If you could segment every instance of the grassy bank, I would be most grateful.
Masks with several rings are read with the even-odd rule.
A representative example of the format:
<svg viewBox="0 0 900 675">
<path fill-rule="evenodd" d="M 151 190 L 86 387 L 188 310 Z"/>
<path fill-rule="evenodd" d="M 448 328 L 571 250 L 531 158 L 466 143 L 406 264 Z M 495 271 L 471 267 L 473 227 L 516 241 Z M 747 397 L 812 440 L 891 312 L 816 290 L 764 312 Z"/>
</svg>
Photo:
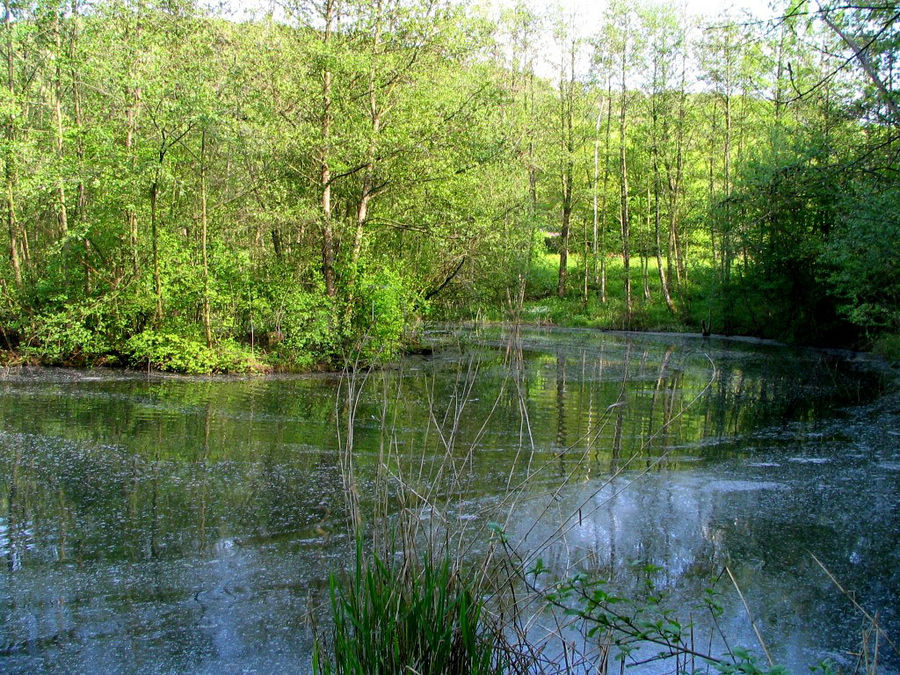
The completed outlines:
<svg viewBox="0 0 900 675">
<path fill-rule="evenodd" d="M 606 260 L 606 281 L 602 284 L 599 263 L 595 275 L 592 263 L 588 258 L 588 281 L 585 293 L 585 271 L 583 255 L 569 254 L 567 290 L 565 297 L 558 297 L 559 254 L 550 252 L 543 252 L 534 256 L 523 290 L 510 294 L 511 300 L 501 306 L 484 308 L 483 313 L 490 320 L 518 319 L 526 323 L 619 330 L 637 330 L 679 332 L 700 331 L 702 322 L 710 322 L 721 331 L 727 322 L 723 299 L 715 284 L 715 271 L 708 263 L 700 262 L 687 269 L 680 282 L 673 278 L 669 282 L 674 312 L 666 304 L 655 258 L 646 260 L 646 275 L 638 258 L 631 260 L 629 274 L 631 281 L 631 309 L 629 313 L 626 303 L 624 262 L 621 256 L 608 256 Z"/>
<path fill-rule="evenodd" d="M 541 244 L 518 288 L 494 288 L 482 295 L 452 290 L 427 302 L 402 279 L 383 275 L 360 295 L 330 299 L 318 293 L 300 291 L 287 284 L 275 284 L 247 306 L 232 306 L 229 320 L 205 337 L 201 325 L 178 315 L 157 324 L 150 320 L 148 311 L 129 314 L 101 304 L 71 304 L 39 314 L 10 314 L 0 341 L 0 365 L 116 366 L 194 374 L 225 373 L 305 372 L 339 368 L 348 354 L 361 354 L 365 362 L 389 360 L 418 345 L 422 318 L 451 321 L 476 319 L 599 329 L 698 333 L 704 330 L 720 335 L 747 335 L 804 345 L 873 350 L 894 364 L 900 363 L 900 337 L 887 326 L 863 331 L 827 311 L 810 315 L 801 308 L 810 306 L 809 298 L 797 301 L 795 310 L 791 298 L 809 289 L 780 286 L 749 275 L 736 263 L 726 284 L 710 259 L 697 258 L 678 275 L 666 268 L 672 305 L 665 300 L 656 259 L 633 258 L 630 265 L 631 304 L 626 304 L 626 273 L 621 256 L 606 256 L 605 284 L 589 258 L 586 285 L 584 256 L 569 255 L 567 293 L 561 298 L 557 293 L 559 254 L 545 251 Z"/>
<path fill-rule="evenodd" d="M 510 292 L 505 303 L 479 308 L 475 317 L 495 321 L 518 321 L 529 324 L 619 330 L 700 333 L 706 326 L 713 335 L 742 335 L 782 341 L 791 344 L 834 347 L 873 351 L 894 364 L 900 364 L 900 338 L 887 327 L 860 330 L 836 314 L 825 312 L 817 316 L 808 315 L 801 307 L 809 303 L 798 301 L 796 311 L 790 298 L 810 290 L 769 284 L 766 280 L 747 274 L 740 264 L 736 264 L 727 283 L 723 283 L 720 271 L 707 259 L 694 260 L 677 279 L 672 270 L 666 269 L 673 309 L 666 304 L 655 257 L 648 259 L 644 270 L 639 258 L 632 258 L 629 273 L 631 284 L 631 310 L 626 303 L 624 263 L 620 255 L 606 258 L 606 282 L 601 284 L 598 267 L 595 277 L 592 260 L 588 259 L 588 282 L 585 286 L 584 256 L 569 254 L 567 293 L 562 299 L 557 293 L 559 254 L 545 251 L 533 258 L 529 274 L 517 292 Z M 471 308 L 453 313 L 454 318 L 472 318 Z"/>
</svg>

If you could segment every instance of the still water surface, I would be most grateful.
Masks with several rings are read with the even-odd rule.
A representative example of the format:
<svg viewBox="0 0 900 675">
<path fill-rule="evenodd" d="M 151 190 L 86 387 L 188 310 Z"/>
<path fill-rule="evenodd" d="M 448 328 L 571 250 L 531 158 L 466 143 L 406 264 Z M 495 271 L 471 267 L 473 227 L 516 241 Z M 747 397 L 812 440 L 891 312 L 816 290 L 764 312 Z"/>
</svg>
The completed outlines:
<svg viewBox="0 0 900 675">
<path fill-rule="evenodd" d="M 628 586 L 636 562 L 657 565 L 654 582 L 686 605 L 718 578 L 723 630 L 736 645 L 757 646 L 746 612 L 722 570 L 729 566 L 774 657 L 797 672 L 825 657 L 851 667 L 864 622 L 809 555 L 813 552 L 897 642 L 900 631 L 900 401 L 896 383 L 878 364 L 848 355 L 734 340 L 532 329 L 513 335 L 498 330 L 432 333 L 435 352 L 356 379 L 361 386 L 354 433 L 355 476 L 365 511 L 373 500 L 380 454 L 397 475 L 426 490 L 450 450 L 458 480 L 432 488 L 450 520 L 472 529 L 476 548 L 489 542 L 488 520 L 500 521 L 525 558 L 543 558 L 557 573 L 588 570 Z M 347 429 L 346 382 L 336 375 L 248 378 L 177 378 L 118 372 L 23 369 L 6 372 L 0 387 L 0 672 L 304 672 L 310 667 L 309 613 L 317 611 L 330 572 L 344 568 L 349 558 L 337 429 Z M 898 671 L 898 659 L 882 648 L 885 673 Z M 500 497 L 520 485 L 512 512 Z"/>
</svg>

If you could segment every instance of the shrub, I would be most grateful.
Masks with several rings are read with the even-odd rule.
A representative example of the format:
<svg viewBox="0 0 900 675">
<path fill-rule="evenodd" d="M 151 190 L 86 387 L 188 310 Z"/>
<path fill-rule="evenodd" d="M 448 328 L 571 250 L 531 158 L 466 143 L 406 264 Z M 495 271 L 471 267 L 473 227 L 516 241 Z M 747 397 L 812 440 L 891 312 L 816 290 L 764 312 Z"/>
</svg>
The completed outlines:
<svg viewBox="0 0 900 675">
<path fill-rule="evenodd" d="M 146 364 L 157 369 L 192 374 L 209 373 L 216 369 L 217 361 L 215 353 L 197 340 L 169 332 L 159 332 L 151 330 L 145 330 L 126 341 L 126 350 L 135 363 L 139 365 Z"/>
<path fill-rule="evenodd" d="M 333 312 L 334 302 L 322 292 L 316 291 L 310 292 L 298 287 L 292 287 L 283 292 L 271 315 L 272 338 L 279 360 L 299 368 L 308 368 L 331 357 L 337 341 Z"/>
<path fill-rule="evenodd" d="M 58 311 L 46 312 L 35 317 L 28 330 L 27 341 L 22 350 L 24 355 L 36 357 L 46 363 L 56 364 L 68 362 L 91 362 L 107 353 L 110 348 L 98 326 L 90 325 L 95 318 L 78 307 L 67 306 Z"/>
<path fill-rule="evenodd" d="M 900 334 L 887 333 L 882 335 L 875 341 L 874 348 L 875 353 L 881 356 L 894 365 L 900 365 Z"/>
<path fill-rule="evenodd" d="M 384 267 L 371 271 L 367 271 L 360 278 L 358 295 L 354 302 L 350 339 L 358 344 L 360 354 L 364 360 L 388 360 L 396 356 L 402 347 L 409 327 L 417 315 L 416 308 L 418 296 L 409 279 L 396 269 Z"/>
</svg>

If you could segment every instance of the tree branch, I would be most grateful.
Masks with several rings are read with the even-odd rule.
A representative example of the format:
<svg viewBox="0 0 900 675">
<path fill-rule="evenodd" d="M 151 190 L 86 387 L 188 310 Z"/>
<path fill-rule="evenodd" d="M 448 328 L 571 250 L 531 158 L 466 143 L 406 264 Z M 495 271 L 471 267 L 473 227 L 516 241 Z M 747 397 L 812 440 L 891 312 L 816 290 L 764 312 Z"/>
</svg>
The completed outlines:
<svg viewBox="0 0 900 675">
<path fill-rule="evenodd" d="M 842 30 L 829 16 L 829 10 L 820 7 L 823 20 L 850 48 L 863 70 L 879 91 L 891 112 L 894 125 L 900 124 L 900 110 L 892 95 L 883 82 L 868 57 L 867 50 L 872 41 L 865 46 L 859 46 L 853 38 Z M 886 29 L 900 17 L 900 13 L 893 16 L 885 25 L 879 33 L 883 33 Z"/>
</svg>

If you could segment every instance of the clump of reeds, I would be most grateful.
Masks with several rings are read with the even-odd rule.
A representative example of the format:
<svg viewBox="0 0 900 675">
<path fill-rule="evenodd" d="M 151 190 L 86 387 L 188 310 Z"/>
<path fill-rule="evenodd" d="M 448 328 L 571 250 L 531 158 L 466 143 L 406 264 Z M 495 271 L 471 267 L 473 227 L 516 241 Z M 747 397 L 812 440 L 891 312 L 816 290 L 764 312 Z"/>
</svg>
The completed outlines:
<svg viewBox="0 0 900 675">
<path fill-rule="evenodd" d="M 322 673 L 365 673 L 474 674 L 503 672 L 502 661 L 493 643 L 493 637 L 482 619 L 483 603 L 447 556 L 438 562 L 426 557 L 411 565 L 409 559 L 394 558 L 383 559 L 376 552 L 366 556 L 359 543 L 353 572 L 348 580 L 332 574 L 330 586 L 331 605 L 334 622 L 332 654 L 324 660 L 318 652 L 314 660 L 314 671 Z"/>
<path fill-rule="evenodd" d="M 381 423 L 382 437 L 371 501 L 362 499 L 357 484 L 354 430 L 361 393 L 372 372 L 353 363 L 346 369 L 338 402 L 340 460 L 350 536 L 356 541 L 355 555 L 350 569 L 330 575 L 330 606 L 333 625 L 329 640 L 318 631 L 312 665 L 315 673 L 358 673 L 473 674 L 506 672 L 504 650 L 496 645 L 500 635 L 486 615 L 479 569 L 464 568 L 448 530 L 437 531 L 445 501 L 439 496 L 444 480 L 457 478 L 449 446 L 444 461 L 432 466 L 407 467 L 394 456 L 393 421 L 387 416 L 392 393 L 384 391 Z M 432 518 L 422 519 L 422 509 L 432 509 Z M 368 513 L 364 501 L 372 507 Z"/>
</svg>

